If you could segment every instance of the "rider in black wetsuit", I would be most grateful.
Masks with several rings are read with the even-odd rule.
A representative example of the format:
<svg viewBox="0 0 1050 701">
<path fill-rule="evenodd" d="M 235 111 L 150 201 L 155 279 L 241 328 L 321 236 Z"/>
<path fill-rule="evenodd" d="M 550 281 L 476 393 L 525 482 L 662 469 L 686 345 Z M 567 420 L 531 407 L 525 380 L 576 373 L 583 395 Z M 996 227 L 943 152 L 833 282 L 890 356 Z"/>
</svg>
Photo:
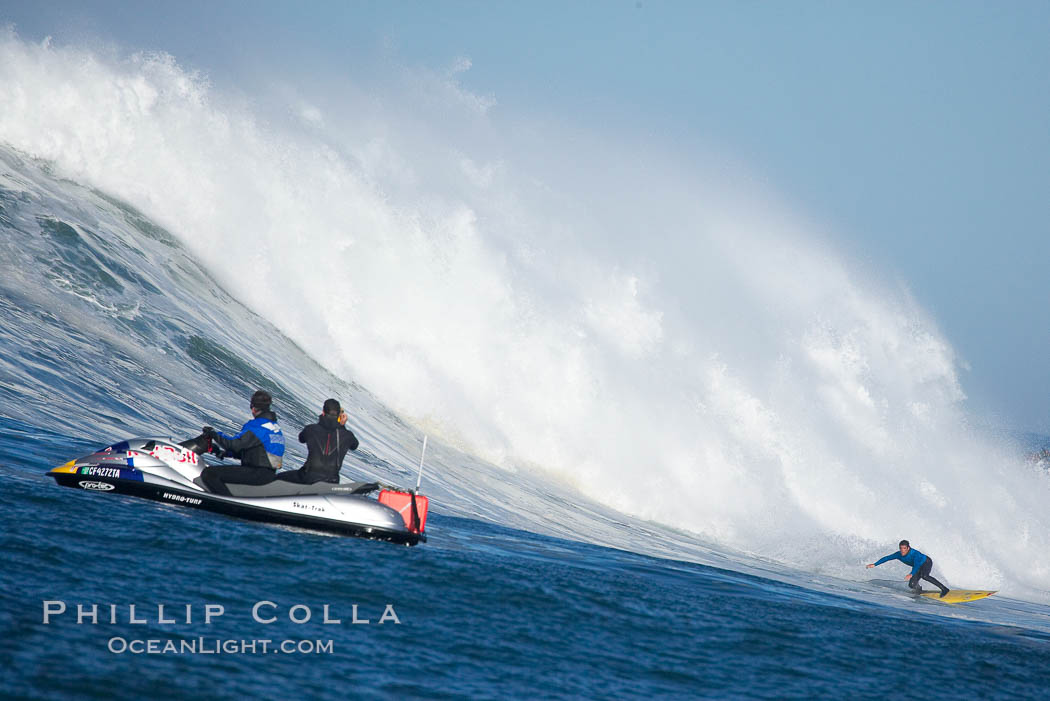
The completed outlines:
<svg viewBox="0 0 1050 701">
<path fill-rule="evenodd" d="M 346 415 L 341 409 L 339 402 L 334 399 L 327 399 L 323 405 L 323 411 L 317 423 L 306 426 L 299 435 L 299 442 L 307 444 L 308 456 L 303 466 L 298 470 L 282 472 L 275 479 L 303 484 L 322 482 L 338 483 L 340 467 L 347 451 L 357 449 L 359 442 L 355 435 L 345 427 Z"/>
<path fill-rule="evenodd" d="M 275 479 L 275 471 L 281 467 L 284 453 L 284 439 L 275 414 L 270 408 L 272 399 L 268 392 L 260 390 L 253 394 L 250 404 L 253 419 L 244 424 L 237 436 L 227 436 L 208 426 L 203 427 L 203 434 L 242 462 L 240 466 L 207 466 L 199 477 L 209 492 L 226 496 L 232 496 L 225 483 L 256 485 L 267 484 Z"/>
</svg>

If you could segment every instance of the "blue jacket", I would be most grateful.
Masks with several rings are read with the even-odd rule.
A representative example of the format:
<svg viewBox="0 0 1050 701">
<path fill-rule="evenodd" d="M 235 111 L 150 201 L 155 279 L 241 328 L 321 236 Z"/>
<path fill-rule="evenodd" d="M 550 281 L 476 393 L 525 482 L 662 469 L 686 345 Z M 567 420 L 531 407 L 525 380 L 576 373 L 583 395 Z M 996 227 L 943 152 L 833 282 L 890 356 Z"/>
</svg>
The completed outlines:
<svg viewBox="0 0 1050 701">
<path fill-rule="evenodd" d="M 874 563 L 877 566 L 894 559 L 901 560 L 904 564 L 912 566 L 911 575 L 916 574 L 927 559 L 927 556 L 912 547 L 906 556 L 902 556 L 899 551 L 880 559 Z"/>
<path fill-rule="evenodd" d="M 241 464 L 269 468 L 275 470 L 281 468 L 285 448 L 283 434 L 277 423 L 276 415 L 272 411 L 268 411 L 244 424 L 240 432 L 235 436 L 228 436 L 220 432 L 214 440 L 222 447 L 241 460 Z"/>
</svg>

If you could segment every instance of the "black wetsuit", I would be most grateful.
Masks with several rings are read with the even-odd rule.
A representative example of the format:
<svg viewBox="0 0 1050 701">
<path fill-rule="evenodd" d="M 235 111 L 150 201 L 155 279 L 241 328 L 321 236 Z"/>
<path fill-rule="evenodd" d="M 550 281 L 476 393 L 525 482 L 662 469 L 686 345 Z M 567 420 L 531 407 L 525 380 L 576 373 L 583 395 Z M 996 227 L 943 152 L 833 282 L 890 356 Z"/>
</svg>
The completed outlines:
<svg viewBox="0 0 1050 701">
<path fill-rule="evenodd" d="M 266 411 L 244 425 L 238 435 L 232 437 L 219 433 L 211 439 L 241 462 L 241 466 L 206 466 L 199 477 L 209 492 L 226 496 L 232 496 L 225 483 L 256 485 L 267 484 L 275 479 L 276 470 L 281 466 L 284 449 L 283 437 L 274 412 Z"/>
<path fill-rule="evenodd" d="M 298 470 L 283 472 L 277 476 L 277 480 L 306 484 L 321 482 L 338 483 L 341 465 L 347 451 L 356 449 L 360 443 L 353 432 L 340 425 L 336 417 L 323 414 L 318 423 L 306 426 L 299 435 L 299 442 L 307 444 L 308 456 L 303 466 Z"/>
</svg>

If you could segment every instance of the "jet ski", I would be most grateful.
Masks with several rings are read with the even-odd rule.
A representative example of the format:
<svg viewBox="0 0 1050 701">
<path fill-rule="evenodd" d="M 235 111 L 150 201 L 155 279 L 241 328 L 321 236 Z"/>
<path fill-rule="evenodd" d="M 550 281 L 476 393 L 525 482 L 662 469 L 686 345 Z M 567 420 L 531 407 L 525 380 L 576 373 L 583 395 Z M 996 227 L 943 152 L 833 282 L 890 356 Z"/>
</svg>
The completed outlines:
<svg viewBox="0 0 1050 701">
<path fill-rule="evenodd" d="M 202 436 L 179 443 L 170 438 L 144 437 L 124 440 L 55 468 L 47 473 L 60 485 L 92 491 L 126 494 L 184 507 L 202 509 L 241 518 L 410 545 L 426 540 L 425 529 L 428 499 L 414 490 L 386 487 L 373 482 L 353 482 L 302 484 L 278 481 L 262 485 L 226 484 L 233 496 L 228 497 L 208 492 L 198 478 L 207 464 L 224 464 L 222 450 Z"/>
</svg>

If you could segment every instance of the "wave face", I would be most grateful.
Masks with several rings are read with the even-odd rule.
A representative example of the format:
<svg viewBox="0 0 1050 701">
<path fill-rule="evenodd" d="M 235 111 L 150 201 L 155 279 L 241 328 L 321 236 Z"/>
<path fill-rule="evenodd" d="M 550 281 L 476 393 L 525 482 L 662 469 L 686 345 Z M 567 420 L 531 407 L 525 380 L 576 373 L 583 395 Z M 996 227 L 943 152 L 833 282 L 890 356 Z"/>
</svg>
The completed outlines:
<svg viewBox="0 0 1050 701">
<path fill-rule="evenodd" d="M 716 181 L 720 173 L 689 171 L 621 145 L 494 115 L 493 103 L 465 92 L 451 75 L 403 73 L 385 95 L 354 94 L 326 111 L 295 96 L 277 116 L 237 96 L 223 95 L 165 54 L 131 56 L 25 42 L 9 32 L 0 39 L 4 311 L 28 337 L 2 339 L 26 357 L 0 365 L 5 411 L 32 424 L 75 391 L 83 435 L 194 422 L 221 413 L 233 394 L 264 383 L 284 391 L 292 418 L 305 422 L 325 395 L 353 396 L 365 418 L 362 430 L 397 459 L 369 458 L 391 474 L 412 461 L 416 438 L 397 416 L 444 437 L 437 488 L 454 510 L 618 545 L 610 509 L 691 534 L 681 540 L 845 579 L 862 579 L 860 566 L 905 537 L 934 556 L 947 580 L 1043 601 L 1050 586 L 1049 482 L 1014 456 L 1013 449 L 971 428 L 952 347 L 907 293 L 852 265 L 770 196 Z M 574 489 L 595 502 L 602 518 L 579 516 Z M 112 408 L 110 416 L 88 410 L 96 401 Z"/>
</svg>

